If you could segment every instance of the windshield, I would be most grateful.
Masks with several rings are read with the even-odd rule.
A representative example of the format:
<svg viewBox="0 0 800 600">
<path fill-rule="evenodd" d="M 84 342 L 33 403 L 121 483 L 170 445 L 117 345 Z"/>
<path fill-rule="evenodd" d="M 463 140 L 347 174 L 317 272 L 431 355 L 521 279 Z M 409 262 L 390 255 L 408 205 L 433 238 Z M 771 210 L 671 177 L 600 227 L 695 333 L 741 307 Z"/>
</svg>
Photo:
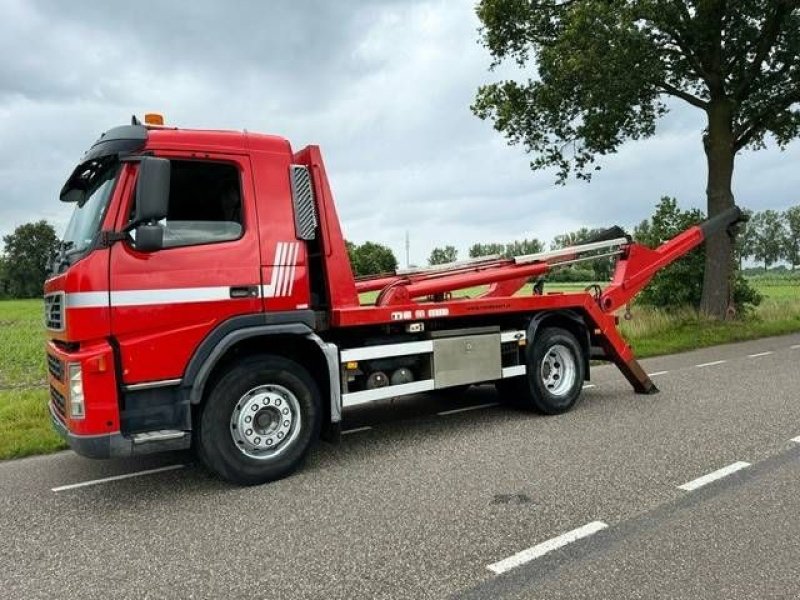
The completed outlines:
<svg viewBox="0 0 800 600">
<path fill-rule="evenodd" d="M 70 254 L 82 252 L 89 248 L 100 228 L 114 185 L 119 166 L 118 160 L 106 158 L 104 159 L 87 161 L 79 166 L 72 175 L 62 191 L 61 197 L 62 201 L 75 203 L 75 207 L 63 238 L 63 250 Z"/>
</svg>

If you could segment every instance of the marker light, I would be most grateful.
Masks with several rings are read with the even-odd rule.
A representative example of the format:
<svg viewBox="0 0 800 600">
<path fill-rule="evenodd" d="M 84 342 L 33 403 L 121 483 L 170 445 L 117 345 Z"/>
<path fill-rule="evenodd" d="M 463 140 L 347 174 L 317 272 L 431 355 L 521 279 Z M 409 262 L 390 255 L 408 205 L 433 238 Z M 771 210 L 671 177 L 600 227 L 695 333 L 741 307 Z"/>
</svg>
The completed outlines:
<svg viewBox="0 0 800 600">
<path fill-rule="evenodd" d="M 146 113 L 144 116 L 145 124 L 149 125 L 162 126 L 164 125 L 164 118 L 162 114 L 156 113 Z"/>
<path fill-rule="evenodd" d="M 85 417 L 84 396 L 82 381 L 81 363 L 68 363 L 69 389 L 69 413 L 71 418 L 76 419 L 82 419 Z"/>
</svg>

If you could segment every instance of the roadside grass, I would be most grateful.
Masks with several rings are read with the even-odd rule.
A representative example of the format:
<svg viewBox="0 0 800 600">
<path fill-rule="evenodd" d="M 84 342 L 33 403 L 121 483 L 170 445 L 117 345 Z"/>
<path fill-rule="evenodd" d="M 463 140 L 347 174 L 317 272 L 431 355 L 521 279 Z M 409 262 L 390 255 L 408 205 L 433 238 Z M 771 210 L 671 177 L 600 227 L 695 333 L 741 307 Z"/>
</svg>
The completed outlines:
<svg viewBox="0 0 800 600">
<path fill-rule="evenodd" d="M 66 447 L 61 438 L 56 434 L 51 425 L 47 406 L 48 394 L 44 387 L 30 389 L 0 390 L 0 459 L 17 458 L 30 455 L 53 452 Z"/>
<path fill-rule="evenodd" d="M 40 299 L 28 300 L 0 301 L 0 460 L 55 451 L 64 448 L 64 444 L 51 428 L 47 407 L 46 373 L 42 319 L 43 309 Z M 800 331 L 800 278 L 763 279 L 755 278 L 751 281 L 764 298 L 760 306 L 732 321 L 720 322 L 705 318 L 692 310 L 667 311 L 639 305 L 632 306 L 633 320 L 620 322 L 621 331 L 639 357 L 679 352 L 708 346 Z M 547 292 L 582 291 L 590 282 L 547 284 Z M 474 296 L 486 288 L 478 287 L 460 291 L 457 295 Z M 375 294 L 364 294 L 361 302 L 374 302 Z M 531 294 L 530 286 L 526 286 L 519 294 Z"/>
</svg>

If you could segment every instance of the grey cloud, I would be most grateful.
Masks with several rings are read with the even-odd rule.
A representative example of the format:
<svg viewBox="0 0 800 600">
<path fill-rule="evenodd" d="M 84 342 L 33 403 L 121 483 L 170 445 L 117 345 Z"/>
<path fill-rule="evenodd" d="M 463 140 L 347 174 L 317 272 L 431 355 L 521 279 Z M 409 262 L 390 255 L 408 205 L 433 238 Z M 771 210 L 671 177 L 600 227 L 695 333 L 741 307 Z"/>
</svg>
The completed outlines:
<svg viewBox="0 0 800 600">
<path fill-rule="evenodd" d="M 532 173 L 521 147 L 509 147 L 490 125 L 475 118 L 468 109 L 478 84 L 516 74 L 512 68 L 488 73 L 489 57 L 478 43 L 473 2 L 406 1 L 386 2 L 190 2 L 82 3 L 5 1 L 0 29 L 0 236 L 22 222 L 45 217 L 63 227 L 70 211 L 56 200 L 57 190 L 79 156 L 101 131 L 148 110 L 163 111 L 169 122 L 184 126 L 256 130 L 285 135 L 295 147 L 317 142 L 322 146 L 346 234 L 356 241 L 371 239 L 388 243 L 402 258 L 405 230 L 411 231 L 412 261 L 423 262 L 434 244 L 453 243 L 464 251 L 473 241 L 500 241 L 536 236 L 546 240 L 571 228 L 618 223 L 632 225 L 648 215 L 661 195 L 675 195 L 684 206 L 704 206 L 705 169 L 700 140 L 702 121 L 695 111 L 676 103 L 653 139 L 626 145 L 618 155 L 605 157 L 593 183 L 553 186 L 553 173 Z M 793 144 L 785 154 L 773 149 L 739 157 L 735 192 L 744 206 L 781 208 L 796 201 L 798 147 Z"/>
</svg>

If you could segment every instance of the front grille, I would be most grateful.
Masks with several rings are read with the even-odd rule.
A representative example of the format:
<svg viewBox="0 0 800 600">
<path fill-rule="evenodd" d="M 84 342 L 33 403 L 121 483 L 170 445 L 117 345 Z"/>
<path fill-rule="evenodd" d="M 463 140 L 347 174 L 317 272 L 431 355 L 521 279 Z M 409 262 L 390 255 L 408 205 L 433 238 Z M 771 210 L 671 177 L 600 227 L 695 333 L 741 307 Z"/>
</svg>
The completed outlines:
<svg viewBox="0 0 800 600">
<path fill-rule="evenodd" d="M 63 395 L 51 385 L 50 388 L 50 394 L 53 406 L 61 417 L 64 418 L 66 413 L 66 401 Z"/>
<path fill-rule="evenodd" d="M 48 369 L 51 376 L 59 381 L 63 381 L 64 369 L 64 362 L 48 353 L 47 356 Z"/>
<path fill-rule="evenodd" d="M 48 329 L 56 331 L 64 331 L 64 309 L 65 299 L 64 292 L 53 292 L 55 293 L 46 294 L 44 298 L 45 316 L 45 324 Z"/>
</svg>

